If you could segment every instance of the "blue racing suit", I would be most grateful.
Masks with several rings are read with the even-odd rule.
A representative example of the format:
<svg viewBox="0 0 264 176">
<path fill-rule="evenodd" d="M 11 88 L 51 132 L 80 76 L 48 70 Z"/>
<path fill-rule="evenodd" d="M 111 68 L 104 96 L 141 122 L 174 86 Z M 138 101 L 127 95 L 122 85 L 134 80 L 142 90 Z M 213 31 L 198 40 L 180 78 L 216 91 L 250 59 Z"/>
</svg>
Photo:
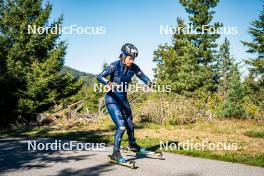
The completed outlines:
<svg viewBox="0 0 264 176">
<path fill-rule="evenodd" d="M 125 129 L 127 129 L 127 133 L 129 141 L 129 145 L 135 144 L 134 129 L 133 119 L 131 109 L 127 97 L 127 92 L 113 89 L 106 93 L 105 99 L 105 103 L 108 111 L 112 119 L 116 126 L 116 132 L 114 138 L 114 149 L 119 151 L 121 142 Z M 142 80 L 145 84 L 149 85 L 151 82 L 149 78 L 144 74 L 136 64 L 132 64 L 132 65 L 128 67 L 124 64 L 122 60 L 117 60 L 119 61 L 114 62 L 107 67 L 103 72 L 99 74 L 97 78 L 100 83 L 107 84 L 111 83 L 119 85 L 123 85 L 123 88 L 128 86 L 128 84 L 131 80 L 135 73 L 135 75 Z M 106 79 L 107 76 L 111 76 L 109 80 Z"/>
</svg>

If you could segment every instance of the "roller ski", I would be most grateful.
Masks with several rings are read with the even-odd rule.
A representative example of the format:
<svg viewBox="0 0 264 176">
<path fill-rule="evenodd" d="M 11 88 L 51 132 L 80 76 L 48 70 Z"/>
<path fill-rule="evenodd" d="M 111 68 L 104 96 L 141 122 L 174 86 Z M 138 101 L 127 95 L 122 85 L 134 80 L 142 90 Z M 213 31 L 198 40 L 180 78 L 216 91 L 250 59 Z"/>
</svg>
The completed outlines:
<svg viewBox="0 0 264 176">
<path fill-rule="evenodd" d="M 122 150 L 123 151 L 126 153 L 132 152 L 137 154 L 135 155 L 141 155 L 145 156 L 150 155 L 154 155 L 160 157 L 164 156 L 163 155 L 161 151 L 154 151 L 148 150 L 139 146 L 140 145 L 134 144 L 135 145 L 131 145 L 127 147 L 123 147 Z"/>
<path fill-rule="evenodd" d="M 112 155 L 108 155 L 108 162 L 111 163 L 117 164 L 123 166 L 128 167 L 132 169 L 136 169 L 135 163 L 136 162 L 132 160 L 130 161 L 125 160 L 122 156 L 119 150 L 115 150 L 117 151 L 114 151 Z"/>
</svg>

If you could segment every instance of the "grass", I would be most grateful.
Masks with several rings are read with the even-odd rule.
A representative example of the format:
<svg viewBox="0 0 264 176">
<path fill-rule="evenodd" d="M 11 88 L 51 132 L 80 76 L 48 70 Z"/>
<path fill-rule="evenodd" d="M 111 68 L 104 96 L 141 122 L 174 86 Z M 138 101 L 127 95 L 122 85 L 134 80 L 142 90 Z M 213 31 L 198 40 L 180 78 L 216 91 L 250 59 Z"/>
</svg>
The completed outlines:
<svg viewBox="0 0 264 176">
<path fill-rule="evenodd" d="M 233 152 L 217 153 L 213 151 L 207 150 L 182 150 L 184 149 L 176 150 L 171 150 L 167 149 L 169 150 L 162 150 L 164 151 L 172 153 L 181 154 L 189 156 L 204 158 L 211 159 L 219 160 L 237 163 L 242 163 L 244 164 L 257 166 L 264 167 L 264 153 L 254 155 L 248 154 L 244 154 L 237 152 Z M 142 145 L 151 149 L 155 149 L 159 148 L 159 145 L 157 145 L 159 141 L 159 139 L 151 138 L 146 138 L 148 139 L 139 140 L 138 142 Z"/>
<path fill-rule="evenodd" d="M 260 138 L 264 138 L 264 131 L 248 131 L 244 133 L 245 135 L 249 137 Z"/>
<path fill-rule="evenodd" d="M 160 141 L 174 141 L 182 143 L 188 140 L 192 140 L 195 143 L 206 140 L 212 143 L 237 143 L 238 147 L 238 150 L 232 151 L 191 150 L 164 150 L 168 152 L 197 157 L 220 160 L 264 167 L 264 150 L 263 152 L 264 141 L 263 136 L 264 126 L 263 122 L 252 121 L 248 120 L 237 120 L 231 119 L 220 120 L 214 119 L 216 120 L 205 121 L 201 121 L 188 125 L 178 125 L 174 126 L 170 125 L 160 125 L 148 123 L 139 123 L 135 122 L 135 126 L 136 128 L 135 133 L 138 143 L 143 146 L 155 150 L 160 148 Z M 78 123 L 70 126 L 60 125 L 62 126 L 44 127 L 38 127 L 25 129 L 21 128 L 14 130 L 0 131 L 0 136 L 22 136 L 32 138 L 45 137 L 92 142 L 104 142 L 107 144 L 113 144 L 114 126 L 110 119 L 99 119 L 98 122 L 84 123 Z M 128 143 L 127 135 L 124 135 L 122 145 L 127 145 Z"/>
</svg>

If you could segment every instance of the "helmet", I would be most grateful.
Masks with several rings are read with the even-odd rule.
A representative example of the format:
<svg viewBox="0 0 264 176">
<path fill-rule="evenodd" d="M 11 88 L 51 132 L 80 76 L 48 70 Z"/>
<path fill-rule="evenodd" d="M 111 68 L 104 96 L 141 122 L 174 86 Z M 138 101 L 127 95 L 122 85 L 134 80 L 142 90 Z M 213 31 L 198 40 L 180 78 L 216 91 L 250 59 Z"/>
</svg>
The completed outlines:
<svg viewBox="0 0 264 176">
<path fill-rule="evenodd" d="M 122 53 L 121 55 L 126 56 L 132 56 L 134 58 L 138 56 L 138 50 L 133 44 L 127 43 L 123 45 L 121 49 Z"/>
</svg>

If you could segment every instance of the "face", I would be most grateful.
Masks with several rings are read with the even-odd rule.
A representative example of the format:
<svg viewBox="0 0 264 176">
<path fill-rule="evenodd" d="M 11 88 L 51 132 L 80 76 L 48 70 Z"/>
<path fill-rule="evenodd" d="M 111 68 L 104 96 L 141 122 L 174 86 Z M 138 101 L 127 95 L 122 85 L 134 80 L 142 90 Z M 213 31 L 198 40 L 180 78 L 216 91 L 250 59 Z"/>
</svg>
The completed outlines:
<svg viewBox="0 0 264 176">
<path fill-rule="evenodd" d="M 130 56 L 128 56 L 123 60 L 125 61 L 123 61 L 125 65 L 129 67 L 130 66 L 133 64 L 134 60 L 134 58 Z"/>
</svg>

